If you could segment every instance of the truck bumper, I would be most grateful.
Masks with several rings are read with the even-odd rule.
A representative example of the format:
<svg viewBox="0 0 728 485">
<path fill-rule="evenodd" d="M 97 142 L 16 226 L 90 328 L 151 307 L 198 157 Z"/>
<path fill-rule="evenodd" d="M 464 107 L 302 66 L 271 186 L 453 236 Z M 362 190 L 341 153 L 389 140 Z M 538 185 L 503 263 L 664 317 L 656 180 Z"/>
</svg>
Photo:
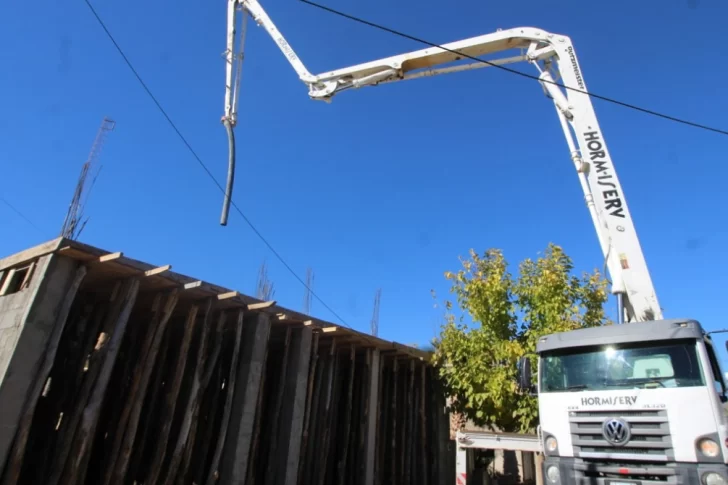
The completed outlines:
<svg viewBox="0 0 728 485">
<path fill-rule="evenodd" d="M 728 484 L 728 465 L 722 464 L 680 463 L 669 463 L 657 465 L 641 466 L 637 464 L 621 468 L 619 466 L 587 462 L 581 459 L 552 457 L 546 457 L 543 464 L 544 485 L 671 485 L 675 484 L 694 485 L 704 485 L 703 477 L 710 473 L 716 473 L 723 478 L 724 483 Z M 553 481 L 549 479 L 549 470 L 555 466 L 559 471 L 557 480 Z"/>
</svg>

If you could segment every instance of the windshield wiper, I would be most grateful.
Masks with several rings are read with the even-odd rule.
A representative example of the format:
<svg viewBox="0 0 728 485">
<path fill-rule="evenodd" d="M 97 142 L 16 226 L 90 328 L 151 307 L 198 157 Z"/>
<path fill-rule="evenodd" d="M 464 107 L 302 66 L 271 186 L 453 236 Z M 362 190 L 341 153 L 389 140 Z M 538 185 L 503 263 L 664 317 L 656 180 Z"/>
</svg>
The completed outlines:
<svg viewBox="0 0 728 485">
<path fill-rule="evenodd" d="M 655 383 L 660 385 L 661 387 L 665 387 L 661 379 L 669 379 L 668 377 L 664 377 L 660 378 L 652 377 L 654 378 L 643 378 L 623 379 L 609 382 L 605 381 L 604 385 L 608 387 L 621 386 L 625 386 L 643 384 Z"/>
<path fill-rule="evenodd" d="M 662 380 L 666 380 L 671 378 L 666 377 L 662 377 L 660 378 L 645 378 L 633 379 L 633 381 L 637 381 L 644 384 L 652 383 L 659 384 L 661 388 L 662 387 L 667 387 L 663 384 Z"/>
<path fill-rule="evenodd" d="M 575 390 L 588 389 L 588 385 L 584 384 L 578 384 L 574 385 L 568 386 L 564 389 L 567 390 Z"/>
</svg>

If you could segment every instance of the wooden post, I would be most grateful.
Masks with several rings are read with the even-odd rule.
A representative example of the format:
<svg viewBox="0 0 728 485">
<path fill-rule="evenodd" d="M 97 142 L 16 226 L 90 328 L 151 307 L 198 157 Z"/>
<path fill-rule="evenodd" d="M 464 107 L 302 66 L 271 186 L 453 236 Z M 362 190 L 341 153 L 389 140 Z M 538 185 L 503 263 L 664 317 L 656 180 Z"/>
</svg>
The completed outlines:
<svg viewBox="0 0 728 485">
<path fill-rule="evenodd" d="M 320 443 L 321 429 L 320 424 L 322 395 L 324 387 L 325 378 L 330 361 L 325 358 L 319 366 L 318 362 L 320 358 L 317 346 L 314 362 L 315 372 L 313 376 L 314 381 L 313 385 L 314 389 L 310 412 L 310 422 L 306 425 L 309 434 L 306 442 Z M 307 446 L 306 452 L 302 455 L 304 463 L 303 472 L 299 477 L 298 485 L 305 485 L 309 483 L 314 483 L 315 474 L 317 469 L 316 462 L 320 455 L 320 450 L 318 446 Z M 315 337 L 318 343 L 319 334 L 316 332 Z"/>
<path fill-rule="evenodd" d="M 307 449 L 309 437 L 309 425 L 311 421 L 311 414 L 316 413 L 316 409 L 312 409 L 314 385 L 316 381 L 316 371 L 318 359 L 318 351 L 319 333 L 313 334 L 313 348 L 311 354 L 311 362 L 309 372 L 307 391 L 307 395 L 301 445 L 300 460 L 298 470 L 298 483 L 302 484 L 306 466 L 308 462 L 307 457 Z"/>
<path fill-rule="evenodd" d="M 177 290 L 173 290 L 167 297 L 163 311 L 159 316 L 155 315 L 152 322 L 156 326 L 148 332 L 154 336 L 149 349 L 144 358 L 144 364 L 141 375 L 135 377 L 135 385 L 132 389 L 132 396 L 129 401 L 131 405 L 129 409 L 129 416 L 125 433 L 118 449 L 119 453 L 118 457 L 111 458 L 116 461 L 111 463 L 112 478 L 108 483 L 123 483 L 132 451 L 136 438 L 136 433 L 144 401 L 148 391 L 150 378 L 154 369 L 168 322 L 177 304 L 179 295 Z"/>
<path fill-rule="evenodd" d="M 377 429 L 379 404 L 380 374 L 380 362 L 381 358 L 379 349 L 370 350 L 371 361 L 369 374 L 368 391 L 369 394 L 366 411 L 365 458 L 364 485 L 374 485 L 376 448 L 378 427 Z"/>
<path fill-rule="evenodd" d="M 157 484 L 161 474 L 167 447 L 167 442 L 174 416 L 179 393 L 185 371 L 188 358 L 188 353 L 194 331 L 198 309 L 198 305 L 193 305 L 189 312 L 185 326 L 183 339 L 180 347 L 176 364 L 174 376 L 170 384 L 170 388 L 167 392 L 162 416 L 163 422 L 157 441 L 159 445 L 156 450 L 152 466 L 150 470 L 150 475 L 145 482 Z"/>
<path fill-rule="evenodd" d="M 355 356 L 355 348 L 353 344 L 350 347 L 350 367 L 348 381 L 348 386 L 346 404 L 347 402 L 346 412 L 344 419 L 344 428 L 343 439 L 338 445 L 343 448 L 343 455 L 338 464 L 338 485 L 344 485 L 350 437 L 351 419 L 352 413 L 353 399 L 354 381 L 356 365 Z"/>
<path fill-rule="evenodd" d="M 414 383 L 415 371 L 415 360 L 409 360 L 409 378 L 407 394 L 407 405 L 404 411 L 405 415 L 402 437 L 402 460 L 404 472 L 404 479 L 403 483 L 408 485 L 411 484 L 411 451 L 416 440 L 414 439 L 415 419 L 416 415 L 414 411 L 415 407 Z"/>
<path fill-rule="evenodd" d="M 393 360 L 393 396 L 391 404 L 392 431 L 390 444 L 391 448 L 391 479 L 393 483 L 399 482 L 397 463 L 396 455 L 397 457 L 397 413 L 398 405 L 397 407 L 398 389 L 398 361 L 395 357 Z"/>
<path fill-rule="evenodd" d="M 421 485 L 428 485 L 429 481 L 428 473 L 429 469 L 427 452 L 428 448 L 427 420 L 426 413 L 426 404 L 427 400 L 426 387 L 426 377 L 427 367 L 425 363 L 420 366 L 421 371 L 420 394 L 420 450 L 422 473 L 420 480 Z"/>
<path fill-rule="evenodd" d="M 105 354 L 94 388 L 82 416 L 72 460 L 69 468 L 68 483 L 85 483 L 87 468 L 102 406 L 121 343 L 126 332 L 127 325 L 131 311 L 135 303 L 139 288 L 139 279 L 133 278 L 128 284 L 127 289 L 122 301 L 122 308 L 113 328 L 111 337 L 101 351 Z"/>
<path fill-rule="evenodd" d="M 281 417 L 280 415 L 284 396 L 286 377 L 289 365 L 288 358 L 290 350 L 291 332 L 290 327 L 287 327 L 285 333 L 285 341 L 278 381 L 278 389 L 275 402 L 271 429 L 270 430 L 270 436 L 271 440 L 269 445 L 265 478 L 265 485 L 274 485 L 277 483 L 276 478 L 278 470 L 276 456 L 278 441 L 278 432 L 280 425 Z"/>
<path fill-rule="evenodd" d="M 275 456 L 270 458 L 275 464 L 277 471 L 276 485 L 296 485 L 299 461 L 301 457 L 301 443 L 306 402 L 311 354 L 312 329 L 306 327 L 293 330 L 287 361 L 286 377 L 279 384 L 284 390 L 285 399 L 280 410 L 280 426 L 277 433 L 277 443 Z"/>
<path fill-rule="evenodd" d="M 207 483 L 211 485 L 215 482 L 214 478 L 219 476 L 218 468 L 226 438 L 235 389 L 236 380 L 244 320 L 244 312 L 240 309 L 238 316 L 235 332 L 235 340 L 228 378 L 226 381 L 228 387 L 221 425 L 221 428 L 209 473 Z"/>
<path fill-rule="evenodd" d="M 235 485 L 244 484 L 254 460 L 252 451 L 255 440 L 257 411 L 264 373 L 271 324 L 269 315 L 265 313 L 254 313 L 245 319 L 235 387 L 236 391 L 233 399 L 223 452 L 220 464 L 220 483 Z"/>
<path fill-rule="evenodd" d="M 205 396 L 216 365 L 222 341 L 223 332 L 221 327 L 218 333 L 213 345 L 212 355 L 210 355 L 210 345 L 206 341 L 207 335 L 203 335 L 201 342 L 200 352 L 204 351 L 204 357 L 198 364 L 195 379 L 199 380 L 198 397 L 198 402 L 192 414 L 187 440 L 184 446 L 181 465 L 178 475 L 177 480 L 178 485 L 183 485 L 189 481 L 188 476 L 191 471 L 194 450 L 197 443 L 197 431 L 200 420 L 199 415 L 205 401 Z M 218 325 L 220 328 L 224 323 L 225 313 L 223 312 L 219 317 Z M 209 326 L 206 318 L 205 327 Z"/>
<path fill-rule="evenodd" d="M 334 341 L 331 348 L 330 355 L 332 363 L 328 376 L 325 403 L 324 422 L 322 423 L 323 429 L 322 454 L 322 463 L 319 470 L 318 481 L 318 485 L 324 485 L 326 482 L 328 458 L 330 451 L 330 442 L 331 426 L 334 419 L 336 408 L 334 403 L 338 402 L 338 397 L 337 393 L 338 389 L 337 383 L 339 358 L 336 347 L 336 342 Z"/>
<path fill-rule="evenodd" d="M 168 469 L 165 485 L 173 484 L 184 453 L 192 424 L 193 416 L 196 416 L 203 396 L 202 390 L 206 388 L 206 380 L 210 379 L 222 346 L 225 318 L 225 312 L 220 313 L 216 330 L 216 337 L 212 355 L 205 361 L 205 351 L 207 347 L 206 343 L 210 325 L 209 321 L 212 310 L 212 300 L 209 300 L 204 319 L 194 371 L 195 373 L 192 388 L 189 394 L 183 420 L 181 425 Z"/>
<path fill-rule="evenodd" d="M 544 485 L 543 466 L 544 457 L 542 453 L 535 453 L 535 477 L 536 485 Z"/>
</svg>

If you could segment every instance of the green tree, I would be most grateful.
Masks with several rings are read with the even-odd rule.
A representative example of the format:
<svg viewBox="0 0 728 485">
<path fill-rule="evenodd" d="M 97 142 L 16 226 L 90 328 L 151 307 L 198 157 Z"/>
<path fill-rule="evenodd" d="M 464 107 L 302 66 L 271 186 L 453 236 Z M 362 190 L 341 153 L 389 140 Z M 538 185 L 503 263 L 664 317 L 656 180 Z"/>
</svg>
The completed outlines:
<svg viewBox="0 0 728 485">
<path fill-rule="evenodd" d="M 480 426 L 494 426 L 504 431 L 533 432 L 538 422 L 537 398 L 519 392 L 517 386 L 517 362 L 520 357 L 534 351 L 537 339 L 546 334 L 580 328 L 611 324 L 604 313 L 604 304 L 608 298 L 607 283 L 598 270 L 578 276 L 573 275 L 573 262 L 558 245 L 550 244 L 540 258 L 522 260 L 516 278 L 508 270 L 508 264 L 501 251 L 496 249 L 487 250 L 482 256 L 471 250 L 468 259 L 461 259 L 462 269 L 456 272 L 446 272 L 445 276 L 452 284 L 450 292 L 455 295 L 455 302 L 445 301 L 446 317 L 439 336 L 434 342 L 435 352 L 433 358 L 445 390 L 452 399 L 451 411 L 460 413 Z"/>
</svg>

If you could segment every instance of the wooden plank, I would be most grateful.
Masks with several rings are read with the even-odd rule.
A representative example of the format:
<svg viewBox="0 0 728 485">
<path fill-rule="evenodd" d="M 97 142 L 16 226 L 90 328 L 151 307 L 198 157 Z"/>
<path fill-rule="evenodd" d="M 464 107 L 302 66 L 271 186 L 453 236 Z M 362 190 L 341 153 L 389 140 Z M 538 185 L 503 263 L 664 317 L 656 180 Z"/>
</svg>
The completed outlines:
<svg viewBox="0 0 728 485">
<path fill-rule="evenodd" d="M 225 319 L 225 312 L 220 312 L 217 328 L 217 333 L 212 358 L 208 357 L 205 362 L 205 354 L 210 326 L 209 321 L 212 310 L 212 299 L 208 299 L 203 324 L 194 370 L 195 375 L 184 413 L 184 417 L 179 431 L 176 444 L 167 471 L 165 485 L 172 485 L 176 477 L 186 446 L 193 419 L 197 416 L 202 397 L 202 391 L 206 386 L 205 380 L 209 380 L 218 357 L 222 343 L 222 336 Z M 205 367 L 209 368 L 208 372 Z"/>
<path fill-rule="evenodd" d="M 376 414 L 376 435 L 374 447 L 375 451 L 373 478 L 373 485 L 377 485 L 381 485 L 382 481 L 382 471 L 385 467 L 384 462 L 385 444 L 387 439 L 386 432 L 386 423 L 388 395 L 389 388 L 387 378 L 385 360 L 379 350 L 378 369 L 378 379 L 377 402 L 374 409 Z M 365 480 L 365 485 L 372 485 L 368 483 Z"/>
<path fill-rule="evenodd" d="M 419 481 L 422 485 L 428 485 L 429 481 L 428 466 L 429 461 L 427 452 L 428 444 L 427 424 L 426 405 L 426 398 L 427 394 L 426 389 L 426 380 L 427 366 L 423 364 L 424 365 L 419 366 L 421 370 L 420 375 L 420 430 L 420 440 L 421 445 L 420 450 L 421 464 L 422 468 L 421 473 L 421 477 Z"/>
<path fill-rule="evenodd" d="M 189 472 L 190 460 L 194 449 L 199 412 L 207 385 L 204 381 L 206 366 L 210 367 L 210 376 L 217 359 L 217 354 L 212 350 L 215 357 L 211 363 L 211 347 L 219 346 L 222 338 L 218 338 L 210 344 L 209 332 L 211 327 L 210 320 L 214 298 L 208 298 L 199 341 L 192 385 L 182 423 L 178 434 L 177 441 L 167 473 L 166 483 L 170 484 L 177 480 L 178 484 L 184 483 Z M 224 324 L 225 312 L 219 312 L 218 327 Z"/>
<path fill-rule="evenodd" d="M 167 264 L 167 265 L 162 266 L 152 269 L 144 271 L 144 275 L 148 277 L 157 275 L 161 274 L 170 270 L 172 266 L 171 264 Z"/>
<path fill-rule="evenodd" d="M 320 475 L 326 474 L 321 465 L 323 458 L 327 455 L 327 450 L 323 450 L 321 446 L 323 442 L 325 433 L 326 414 L 328 408 L 327 399 L 329 399 L 329 389 L 331 384 L 332 374 L 332 370 L 335 358 L 335 347 L 329 348 L 327 354 L 323 360 L 319 381 L 317 383 L 315 412 L 313 419 L 312 427 L 314 431 L 314 441 L 318 445 L 315 447 L 310 447 L 309 460 L 309 471 L 306 479 L 302 485 L 316 484 L 320 482 Z M 323 356 L 321 348 L 319 345 L 319 352 Z"/>
<path fill-rule="evenodd" d="M 307 426 L 309 430 L 310 441 L 313 443 L 319 443 L 320 429 L 319 422 L 319 418 L 322 414 L 321 410 L 321 397 L 328 366 L 331 363 L 325 358 L 320 366 L 317 361 L 321 360 L 321 348 L 318 344 L 319 334 L 314 332 L 313 336 L 317 345 L 314 363 L 316 372 L 313 377 L 314 381 L 314 396 L 309 415 L 311 420 Z M 315 461 L 320 455 L 318 448 L 313 445 L 307 449 L 306 454 L 301 454 L 305 461 L 302 475 L 299 476 L 298 485 L 305 485 L 313 482 L 315 470 Z"/>
<path fill-rule="evenodd" d="M 123 257 L 123 253 L 121 252 L 114 252 L 116 253 L 111 253 L 103 255 L 98 257 L 95 262 L 99 263 L 103 263 L 117 260 L 122 257 Z"/>
<path fill-rule="evenodd" d="M 222 390 L 222 383 L 224 379 L 222 365 L 215 367 L 214 376 L 211 382 L 211 388 L 212 395 L 208 396 L 208 404 L 204 431 L 201 437 L 199 449 L 200 453 L 197 463 L 197 469 L 194 471 L 193 484 L 200 484 L 204 483 L 209 453 L 212 446 L 213 436 L 216 430 L 215 426 L 217 413 L 219 408 L 219 401 Z"/>
<path fill-rule="evenodd" d="M 338 464 L 338 485 L 344 485 L 350 437 L 351 422 L 353 402 L 354 382 L 356 365 L 355 358 L 355 349 L 353 345 L 350 346 L 350 366 L 348 380 L 348 387 L 346 401 L 346 413 L 344 419 L 344 428 L 343 439 L 340 445 L 343 449 L 343 455 Z"/>
<path fill-rule="evenodd" d="M 378 398 L 378 367 L 374 369 L 374 358 L 379 356 L 378 350 L 369 348 L 365 350 L 364 360 L 365 364 L 360 375 L 359 404 L 359 427 L 357 435 L 357 446 L 355 456 L 356 461 L 353 467 L 351 481 L 356 485 L 364 485 L 368 476 L 373 479 L 374 459 L 373 450 L 371 460 L 368 454 L 369 428 L 373 427 L 372 442 L 376 436 L 376 406 Z"/>
<path fill-rule="evenodd" d="M 266 392 L 267 380 L 268 352 L 268 346 L 266 343 L 266 349 L 261 370 L 261 379 L 257 399 L 256 410 L 254 421 L 254 429 L 251 444 L 250 457 L 246 473 L 246 484 L 255 484 L 255 478 L 257 467 L 260 436 L 262 432 L 262 405 L 264 396 Z"/>
<path fill-rule="evenodd" d="M 366 409 L 364 414 L 362 434 L 363 438 L 363 449 L 361 453 L 363 457 L 364 469 L 362 474 L 364 485 L 374 485 L 376 473 L 376 455 L 378 439 L 379 407 L 381 396 L 381 373 L 380 369 L 381 361 L 380 352 L 376 349 L 367 351 L 367 398 L 365 403 Z"/>
<path fill-rule="evenodd" d="M 227 312 L 221 311 L 218 319 L 215 334 L 215 339 L 212 345 L 212 353 L 206 356 L 203 365 L 203 371 L 200 377 L 200 384 L 198 392 L 198 401 L 193 413 L 191 421 L 191 427 L 185 451 L 185 459 L 177 482 L 181 485 L 188 482 L 188 476 L 192 471 L 192 454 L 194 450 L 196 442 L 197 427 L 200 420 L 199 417 L 203 402 L 205 398 L 205 394 L 210 385 L 214 371 L 218 370 L 218 375 L 222 368 L 222 363 L 219 369 L 218 364 L 224 341 L 225 325 L 227 318 Z M 214 411 L 211 415 L 212 419 L 207 422 L 210 429 L 207 435 L 212 436 L 212 429 L 215 422 Z M 208 448 L 203 448 L 206 452 Z"/>
<path fill-rule="evenodd" d="M 180 293 L 176 290 L 172 290 L 167 296 L 161 316 L 152 318 L 155 325 L 153 332 L 153 339 L 149 349 L 144 359 L 145 365 L 141 367 L 143 372 L 137 377 L 135 376 L 136 391 L 135 398 L 130 400 L 129 417 L 127 421 L 127 428 L 119 447 L 119 453 L 115 460 L 110 482 L 115 484 L 124 482 L 134 446 L 137 441 L 137 431 L 143 405 L 149 389 L 149 384 L 152 374 L 156 367 L 164 363 L 157 360 L 168 323 L 177 305 Z"/>
<path fill-rule="evenodd" d="M 150 475 L 146 482 L 149 483 L 157 484 L 160 476 L 167 448 L 167 443 L 173 420 L 180 389 L 186 368 L 188 353 L 194 331 L 197 314 L 199 309 L 198 305 L 193 305 L 190 310 L 186 321 L 182 343 L 180 347 L 176 364 L 174 376 L 167 392 L 163 410 L 163 421 L 161 430 L 157 438 L 157 443 L 160 444 L 155 451 L 154 457 L 150 471 Z"/>
<path fill-rule="evenodd" d="M 117 457 L 107 450 L 114 443 L 124 435 L 127 416 L 124 412 L 130 396 L 135 378 L 141 370 L 144 348 L 140 343 L 150 334 L 149 320 L 141 320 L 139 313 L 151 319 L 152 313 L 144 312 L 133 312 L 124 337 L 104 400 L 90 459 L 87 474 L 95 477 L 89 481 L 100 485 L 104 479 L 111 466 L 109 462 Z M 136 306 L 145 309 L 149 307 L 149 301 L 144 301 L 144 292 L 141 287 L 141 282 Z M 159 308 L 162 296 L 158 294 L 153 297 L 151 311 Z M 103 436 L 103 451 L 97 447 L 99 440 L 99 436 Z"/>
<path fill-rule="evenodd" d="M 83 352 L 77 362 L 77 370 L 75 378 L 68 391 L 69 400 L 67 404 L 68 414 L 64 419 L 58 431 L 59 436 L 55 447 L 57 451 L 51 462 L 49 475 L 46 481 L 47 485 L 56 485 L 60 481 L 71 450 L 76 431 L 89 395 L 93 387 L 98 371 L 99 350 L 98 345 L 99 335 L 104 329 L 109 313 L 115 311 L 116 302 L 112 298 L 110 307 L 108 301 L 102 301 L 97 307 L 91 326 L 83 336 Z M 115 286 L 120 286 L 122 282 L 117 282 Z M 111 294 L 117 293 L 116 288 Z"/>
<path fill-rule="evenodd" d="M 133 446 L 129 452 L 128 464 L 124 476 L 129 477 L 147 477 L 149 464 L 157 444 L 156 437 L 159 430 L 158 424 L 161 411 L 164 406 L 164 401 L 163 397 L 166 390 L 164 383 L 171 377 L 172 369 L 175 363 L 169 355 L 174 355 L 174 351 L 178 346 L 174 327 L 168 324 L 166 330 L 162 334 L 158 356 L 152 364 L 153 368 L 147 390 L 148 397 L 140 402 L 140 414 L 137 426 L 137 431 Z"/>
<path fill-rule="evenodd" d="M 397 404 L 398 394 L 398 383 L 399 375 L 398 371 L 399 364 L 397 360 L 393 360 L 393 398 L 391 404 L 392 426 L 392 430 L 391 449 L 390 453 L 391 457 L 391 479 L 395 484 L 400 481 L 396 471 L 398 471 L 396 458 L 397 454 L 397 412 L 398 408 Z"/>
<path fill-rule="evenodd" d="M 140 388 L 147 383 L 141 381 L 146 369 L 150 368 L 150 365 L 146 365 L 148 357 L 153 345 L 156 331 L 163 313 L 160 302 L 162 296 L 159 292 L 155 298 L 153 305 L 151 321 L 148 329 L 142 342 L 139 358 L 140 364 L 132 378 L 132 382 L 127 396 L 125 405 L 121 413 L 117 427 L 118 431 L 114 437 L 109 454 L 109 460 L 104 475 L 102 483 L 107 484 L 113 483 L 113 478 L 116 462 L 125 439 L 128 433 L 126 432 L 132 410 L 139 397 Z M 135 426 L 132 432 L 136 431 Z"/>
<path fill-rule="evenodd" d="M 122 302 L 122 308 L 114 326 L 112 334 L 103 350 L 104 356 L 100 371 L 92 393 L 84 410 L 72 460 L 70 464 L 68 477 L 69 483 L 85 483 L 85 478 L 98 423 L 100 412 L 120 347 L 125 334 L 131 311 L 135 303 L 139 287 L 139 280 L 135 278 L 128 282 Z"/>
<path fill-rule="evenodd" d="M 278 440 L 278 432 L 280 424 L 280 415 L 283 402 L 289 360 L 291 335 L 291 328 L 287 327 L 285 331 L 285 338 L 283 356 L 281 360 L 281 366 L 278 381 L 278 390 L 276 398 L 270 433 L 271 440 L 267 460 L 267 467 L 265 477 L 265 485 L 275 485 L 278 470 L 274 468 L 276 461 L 274 458 L 276 456 Z"/>
<path fill-rule="evenodd" d="M 189 477 L 192 472 L 193 455 L 197 441 L 197 432 L 200 423 L 199 412 L 201 410 L 204 403 L 205 393 L 207 389 L 202 389 L 202 401 L 198 410 L 198 414 L 194 416 L 185 449 L 180 471 L 177 478 L 177 485 L 184 485 L 190 482 Z"/>
<path fill-rule="evenodd" d="M 409 360 L 409 367 L 407 375 L 408 379 L 407 392 L 407 405 L 404 409 L 404 422 L 401 446 L 401 452 L 404 474 L 404 480 L 402 483 L 411 484 L 411 447 L 414 440 L 406 438 L 413 435 L 413 421 L 412 411 L 414 407 L 414 360 Z"/>
<path fill-rule="evenodd" d="M 239 310 L 235 333 L 235 340 L 233 350 L 233 354 L 230 365 L 229 374 L 227 381 L 227 388 L 226 399 L 224 404 L 220 435 L 218 438 L 207 480 L 207 485 L 213 485 L 219 475 L 219 465 L 227 435 L 235 390 L 235 385 L 238 367 L 243 328 L 244 316 L 244 312 Z"/>
<path fill-rule="evenodd" d="M 330 443 L 331 425 L 334 420 L 335 410 L 334 403 L 338 401 L 336 393 L 338 389 L 336 385 L 338 374 L 338 355 L 336 351 L 336 347 L 332 346 L 330 353 L 333 363 L 329 375 L 329 379 L 325 404 L 323 437 L 322 448 L 322 462 L 320 468 L 320 474 L 318 477 L 318 485 L 324 485 L 327 474 L 327 469 L 328 457 L 330 453 Z"/>
<path fill-rule="evenodd" d="M 159 310 L 161 299 L 161 294 L 155 294 L 149 312 L 145 316 L 150 319 L 141 324 L 139 317 L 131 321 L 118 356 L 118 361 L 112 375 L 112 382 L 105 397 L 99 426 L 103 431 L 105 449 L 100 460 L 93 457 L 98 457 L 97 449 L 93 449 L 94 454 L 89 463 L 90 473 L 96 475 L 99 485 L 109 481 L 109 476 L 113 471 L 114 462 L 118 455 L 118 448 L 121 444 L 129 416 L 128 409 L 134 397 L 135 389 L 135 383 L 144 363 L 144 358 L 148 349 L 148 344 L 154 335 L 154 327 L 148 324 Z M 140 296 L 137 300 L 137 305 L 146 311 L 149 301 L 144 301 L 142 289 Z"/>
<path fill-rule="evenodd" d="M 381 485 L 386 472 L 386 456 L 387 448 L 386 444 L 389 438 L 388 432 L 388 404 L 390 400 L 390 372 L 389 374 L 386 358 L 382 355 L 380 350 L 380 361 L 379 390 L 380 402 L 377 407 L 377 436 L 375 450 L 376 455 L 375 462 L 374 485 Z"/>
<path fill-rule="evenodd" d="M 237 291 L 227 291 L 229 292 L 222 293 L 217 295 L 218 300 L 225 300 L 238 297 L 241 294 Z"/>
<path fill-rule="evenodd" d="M 44 411 L 36 410 L 26 453 L 33 453 L 32 466 L 24 466 L 19 479 L 19 483 L 45 481 L 50 472 L 55 457 L 60 454 L 58 446 L 63 437 L 68 419 L 72 416 L 73 399 L 78 393 L 83 374 L 79 372 L 93 344 L 88 342 L 89 326 L 101 321 L 97 316 L 99 306 L 80 293 L 75 300 L 59 345 L 54 364 L 43 391 L 43 395 Z M 39 430 L 46 430 L 52 427 L 56 431 L 49 434 Z M 72 310 L 78 305 L 77 311 Z"/>
<path fill-rule="evenodd" d="M 313 347 L 311 352 L 312 360 L 309 370 L 307 386 L 307 394 L 301 444 L 300 457 L 298 471 L 298 483 L 301 483 L 302 477 L 304 473 L 304 468 L 306 463 L 307 449 L 309 434 L 309 426 L 312 409 L 311 409 L 318 357 L 318 348 L 319 334 L 313 334 Z"/>
<path fill-rule="evenodd" d="M 264 309 L 268 308 L 276 304 L 276 300 L 270 300 L 272 301 L 268 301 L 256 303 L 251 303 L 247 305 L 247 309 L 250 311 Z"/>
<path fill-rule="evenodd" d="M 371 349 L 365 349 L 363 363 L 359 368 L 358 378 L 356 380 L 356 393 L 354 399 L 356 405 L 353 420 L 354 431 L 351 438 L 353 450 L 351 454 L 351 464 L 348 468 L 347 481 L 353 485 L 362 485 L 366 473 L 365 468 L 366 456 L 365 445 L 368 405 L 370 397 L 369 388 L 369 375 L 371 368 Z"/>
<path fill-rule="evenodd" d="M 76 269 L 74 278 L 67 290 L 56 317 L 43 357 L 42 363 L 27 397 L 23 413 L 20 420 L 3 483 L 9 484 L 18 482 L 22 468 L 24 455 L 37 405 L 39 399 L 53 367 L 61 338 L 66 327 L 69 313 L 80 286 L 87 273 L 87 267 L 81 266 Z"/>
</svg>

